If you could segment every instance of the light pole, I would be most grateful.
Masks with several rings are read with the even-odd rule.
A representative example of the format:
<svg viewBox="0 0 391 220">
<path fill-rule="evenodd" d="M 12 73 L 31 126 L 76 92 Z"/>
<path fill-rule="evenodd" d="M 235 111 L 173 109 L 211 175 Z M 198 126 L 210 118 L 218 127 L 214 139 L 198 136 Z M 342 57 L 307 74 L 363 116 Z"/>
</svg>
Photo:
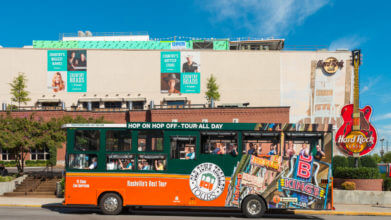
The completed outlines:
<svg viewBox="0 0 391 220">
<path fill-rule="evenodd" d="M 380 139 L 381 145 L 381 149 L 380 152 L 382 158 L 384 154 L 384 145 L 383 147 L 384 138 L 382 138 Z"/>
</svg>

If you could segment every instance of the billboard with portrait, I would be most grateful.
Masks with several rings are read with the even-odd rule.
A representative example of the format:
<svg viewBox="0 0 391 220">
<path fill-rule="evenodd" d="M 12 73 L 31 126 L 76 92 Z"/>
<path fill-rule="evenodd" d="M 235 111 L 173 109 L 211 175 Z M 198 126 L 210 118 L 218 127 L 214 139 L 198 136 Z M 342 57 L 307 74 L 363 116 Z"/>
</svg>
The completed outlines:
<svg viewBox="0 0 391 220">
<path fill-rule="evenodd" d="M 200 52 L 190 52 L 170 51 L 168 52 L 161 52 L 161 93 L 200 93 Z"/>
<path fill-rule="evenodd" d="M 87 90 L 86 82 L 87 78 L 87 55 L 86 50 L 49 50 L 47 54 L 47 88 L 52 92 L 86 92 Z"/>
</svg>

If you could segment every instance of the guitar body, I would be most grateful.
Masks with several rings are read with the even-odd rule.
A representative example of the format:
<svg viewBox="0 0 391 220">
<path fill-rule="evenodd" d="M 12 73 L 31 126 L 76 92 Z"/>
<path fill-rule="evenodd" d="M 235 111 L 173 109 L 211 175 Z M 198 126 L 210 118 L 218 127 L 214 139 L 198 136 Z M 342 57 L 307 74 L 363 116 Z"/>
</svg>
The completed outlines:
<svg viewBox="0 0 391 220">
<path fill-rule="evenodd" d="M 370 125 L 370 117 L 373 109 L 369 106 L 367 106 L 362 109 L 359 109 L 360 115 L 360 121 L 359 119 L 360 127 L 360 131 L 368 138 L 373 137 L 373 142 L 368 142 L 366 148 L 360 153 L 360 157 L 370 152 L 374 148 L 377 141 L 377 133 L 375 129 L 371 123 Z M 341 115 L 344 122 L 342 126 L 338 130 L 335 137 L 335 142 L 340 145 L 341 148 L 345 150 L 345 154 L 346 153 L 350 155 L 353 155 L 353 153 L 347 149 L 344 143 L 339 143 L 338 141 L 341 136 L 344 138 L 348 135 L 353 131 L 353 123 L 354 125 L 353 119 L 354 105 L 350 104 L 343 107 L 341 111 Z"/>
</svg>

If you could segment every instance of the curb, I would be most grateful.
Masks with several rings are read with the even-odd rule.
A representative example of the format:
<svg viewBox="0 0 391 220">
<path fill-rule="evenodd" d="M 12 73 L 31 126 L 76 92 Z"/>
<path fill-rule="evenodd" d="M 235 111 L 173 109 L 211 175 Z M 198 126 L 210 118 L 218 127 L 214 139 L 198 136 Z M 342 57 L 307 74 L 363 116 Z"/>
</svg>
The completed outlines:
<svg viewBox="0 0 391 220">
<path fill-rule="evenodd" d="M 41 205 L 34 205 L 24 204 L 26 205 L 18 204 L 0 204 L 0 207 L 29 207 L 40 208 L 43 206 Z"/>
<path fill-rule="evenodd" d="M 303 214 L 322 215 L 337 215 L 356 216 L 391 216 L 391 212 L 361 212 L 343 211 L 322 211 L 304 210 L 296 210 L 295 209 L 294 214 Z"/>
<path fill-rule="evenodd" d="M 335 215 L 356 216 L 391 216 L 391 212 L 362 212 L 342 211 L 331 211 L 333 210 L 325 211 L 305 210 L 295 210 L 294 209 L 293 214 L 298 215 L 298 214 L 317 215 Z M 43 208 L 47 207 L 58 208 L 63 207 L 63 206 L 59 204 L 51 205 L 43 205 L 15 204 L 0 204 L 0 207 L 24 207 Z"/>
</svg>

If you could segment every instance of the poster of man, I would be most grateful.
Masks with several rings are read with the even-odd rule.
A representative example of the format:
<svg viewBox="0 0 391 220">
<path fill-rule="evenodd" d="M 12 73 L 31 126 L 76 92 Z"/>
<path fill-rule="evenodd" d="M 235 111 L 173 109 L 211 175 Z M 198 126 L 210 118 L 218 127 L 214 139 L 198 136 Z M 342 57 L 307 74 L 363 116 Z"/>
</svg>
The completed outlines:
<svg viewBox="0 0 391 220">
<path fill-rule="evenodd" d="M 162 73 L 161 76 L 161 92 L 170 93 L 180 93 L 180 73 Z"/>
<path fill-rule="evenodd" d="M 87 63 L 87 57 L 86 50 L 69 50 L 67 54 L 67 70 L 70 71 L 86 71 Z"/>
<path fill-rule="evenodd" d="M 181 52 L 181 72 L 200 72 L 200 53 L 198 52 L 188 52 L 184 51 L 186 52 Z"/>
<path fill-rule="evenodd" d="M 47 83 L 47 88 L 51 91 L 57 93 L 57 92 L 66 91 L 67 79 L 67 72 L 65 71 L 50 71 L 48 72 Z"/>
</svg>

